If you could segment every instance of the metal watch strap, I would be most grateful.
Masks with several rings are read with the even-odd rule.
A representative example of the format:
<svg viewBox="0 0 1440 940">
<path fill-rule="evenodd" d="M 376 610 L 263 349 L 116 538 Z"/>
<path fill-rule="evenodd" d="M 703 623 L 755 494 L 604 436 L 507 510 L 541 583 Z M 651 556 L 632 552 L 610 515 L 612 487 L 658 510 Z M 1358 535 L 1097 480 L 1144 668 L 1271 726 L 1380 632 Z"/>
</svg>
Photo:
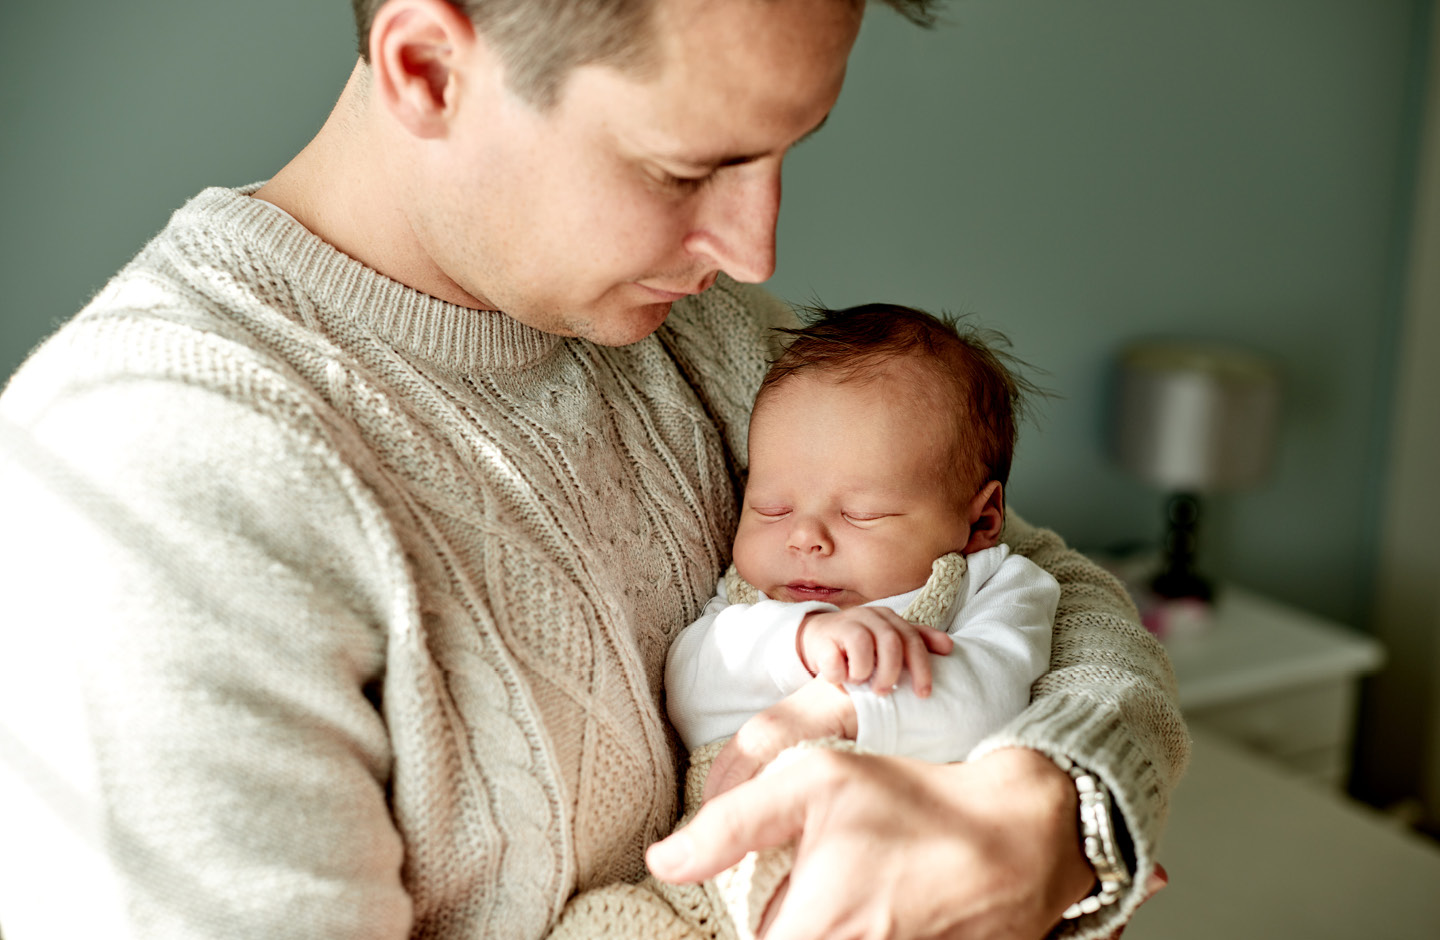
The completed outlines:
<svg viewBox="0 0 1440 940">
<path fill-rule="evenodd" d="M 1066 757 L 1051 757 L 1056 764 L 1069 773 L 1076 786 L 1079 803 L 1078 819 L 1082 848 L 1096 875 L 1100 890 L 1067 907 L 1061 917 L 1065 919 L 1073 919 L 1095 912 L 1119 899 L 1120 894 L 1131 884 L 1131 877 L 1117 843 L 1112 816 L 1112 805 L 1109 791 L 1098 777 L 1077 766 Z"/>
</svg>

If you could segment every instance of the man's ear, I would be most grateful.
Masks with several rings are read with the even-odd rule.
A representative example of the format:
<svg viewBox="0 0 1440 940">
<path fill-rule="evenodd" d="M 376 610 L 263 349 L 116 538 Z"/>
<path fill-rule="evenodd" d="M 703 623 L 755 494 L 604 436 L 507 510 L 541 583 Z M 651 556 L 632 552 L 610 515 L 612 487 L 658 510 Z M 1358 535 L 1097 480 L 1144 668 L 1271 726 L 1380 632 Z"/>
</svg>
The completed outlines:
<svg viewBox="0 0 1440 940">
<path fill-rule="evenodd" d="M 969 504 L 966 514 L 970 524 L 970 536 L 963 553 L 967 554 L 999 545 L 1004 525 L 1004 507 L 1003 488 L 1000 482 L 992 480 L 985 485 Z"/>
<path fill-rule="evenodd" d="M 457 72 L 478 42 L 478 35 L 467 15 L 443 0 L 390 0 L 378 8 L 369 35 L 369 46 L 372 92 L 401 125 L 418 138 L 444 137 L 455 111 L 461 85 Z"/>
</svg>

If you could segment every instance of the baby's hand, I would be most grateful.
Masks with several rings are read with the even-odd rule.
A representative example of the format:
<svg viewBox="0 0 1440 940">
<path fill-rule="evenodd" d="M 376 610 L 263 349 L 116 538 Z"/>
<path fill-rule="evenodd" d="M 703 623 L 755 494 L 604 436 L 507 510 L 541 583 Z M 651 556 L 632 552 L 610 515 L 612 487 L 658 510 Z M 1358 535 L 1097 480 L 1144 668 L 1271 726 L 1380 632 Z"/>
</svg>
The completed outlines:
<svg viewBox="0 0 1440 940">
<path fill-rule="evenodd" d="M 847 682 L 860 683 L 870 679 L 872 691 L 885 695 L 894 688 L 903 669 L 909 669 L 915 694 L 926 698 L 931 692 L 930 653 L 945 655 L 953 649 L 953 641 L 946 633 L 927 626 L 911 624 L 887 608 L 862 606 L 839 611 L 807 613 L 797 633 L 796 645 L 803 664 L 811 674 L 837 684 Z"/>
</svg>

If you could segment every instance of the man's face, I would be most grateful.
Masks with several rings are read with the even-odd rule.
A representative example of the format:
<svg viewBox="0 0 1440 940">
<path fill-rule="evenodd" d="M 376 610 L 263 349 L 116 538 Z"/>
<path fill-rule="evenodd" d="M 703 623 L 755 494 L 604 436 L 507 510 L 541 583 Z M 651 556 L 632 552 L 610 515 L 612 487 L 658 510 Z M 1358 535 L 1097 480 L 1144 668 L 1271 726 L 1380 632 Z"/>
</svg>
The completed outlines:
<svg viewBox="0 0 1440 940">
<path fill-rule="evenodd" d="M 821 124 L 837 98 L 864 7 L 850 0 L 655 0 L 656 68 L 635 75 L 604 66 L 579 67 L 568 76 L 557 105 L 542 113 L 502 89 L 495 73 L 458 75 L 473 86 L 463 90 L 453 130 L 415 181 L 410 223 L 432 263 L 479 306 L 499 309 L 539 329 L 614 345 L 636 342 L 661 325 L 675 299 L 708 288 L 720 270 L 741 281 L 763 281 L 773 273 L 782 159 L 789 148 Z"/>
<path fill-rule="evenodd" d="M 891 368 L 870 382 L 838 382 L 814 372 L 791 376 L 768 392 L 751 418 L 749 476 L 734 548 L 734 561 L 740 575 L 772 599 L 792 602 L 818 600 L 846 608 L 911 591 L 925 584 L 935 558 L 965 549 L 970 531 L 967 509 L 969 501 L 943 482 L 954 467 L 955 451 L 946 401 L 915 369 Z"/>
</svg>

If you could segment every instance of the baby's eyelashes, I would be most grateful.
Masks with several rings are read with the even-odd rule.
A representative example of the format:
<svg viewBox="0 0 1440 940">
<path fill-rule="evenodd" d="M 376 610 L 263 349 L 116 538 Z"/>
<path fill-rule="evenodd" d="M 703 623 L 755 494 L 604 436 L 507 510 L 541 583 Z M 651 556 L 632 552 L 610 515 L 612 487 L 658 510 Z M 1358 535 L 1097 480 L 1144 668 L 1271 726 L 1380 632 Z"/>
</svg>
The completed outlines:
<svg viewBox="0 0 1440 940">
<path fill-rule="evenodd" d="M 875 512 L 852 510 L 843 510 L 835 514 L 841 519 L 860 527 L 867 527 L 887 518 L 894 517 L 897 513 L 890 512 Z M 783 505 L 752 505 L 747 508 L 757 515 L 766 519 L 779 519 L 790 515 L 793 511 L 792 507 Z"/>
</svg>

